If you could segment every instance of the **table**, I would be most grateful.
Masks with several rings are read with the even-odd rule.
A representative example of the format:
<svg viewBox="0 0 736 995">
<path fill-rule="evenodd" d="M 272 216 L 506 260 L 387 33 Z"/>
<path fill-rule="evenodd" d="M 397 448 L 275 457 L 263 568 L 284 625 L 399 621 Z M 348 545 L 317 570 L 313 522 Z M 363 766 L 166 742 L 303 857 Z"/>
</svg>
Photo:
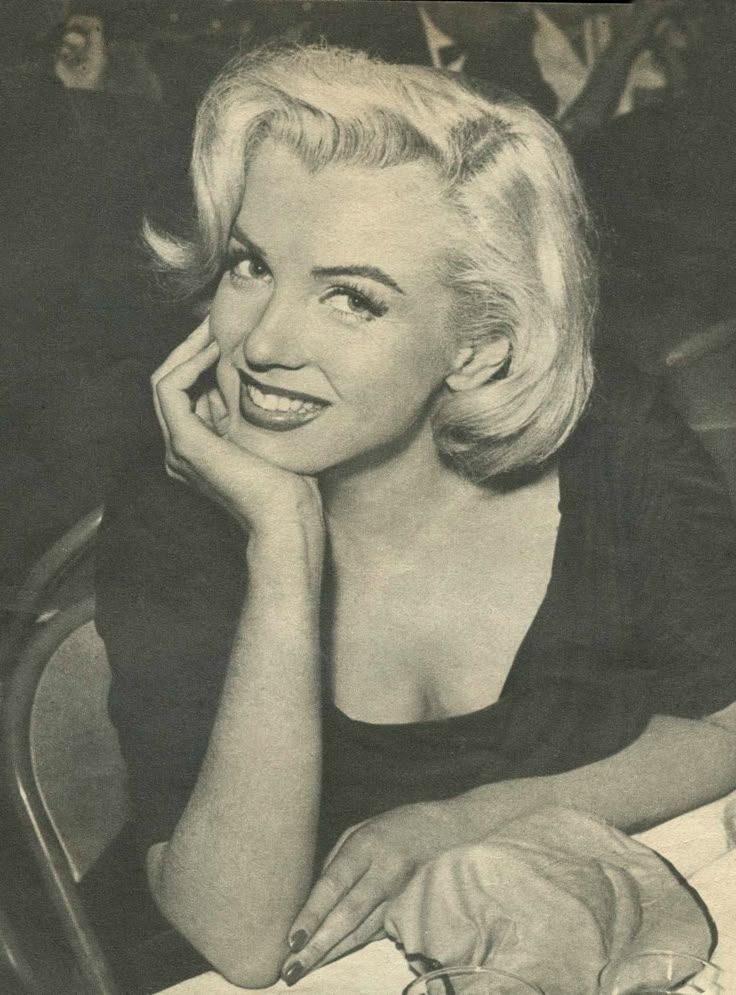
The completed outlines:
<svg viewBox="0 0 736 995">
<path fill-rule="evenodd" d="M 727 973 L 736 992 L 736 849 L 728 849 L 736 844 L 726 828 L 727 821 L 736 826 L 736 793 L 639 834 L 637 838 L 659 852 L 683 874 L 698 891 L 708 907 L 718 928 L 719 942 L 713 958 Z M 389 940 L 385 940 L 371 945 L 304 978 L 295 989 L 290 989 L 281 981 L 265 992 L 293 991 L 298 995 L 399 995 L 413 977 L 403 957 Z M 247 990 L 231 985 L 215 972 L 209 972 L 167 989 L 159 995 L 243 995 Z"/>
<path fill-rule="evenodd" d="M 398 952 L 391 941 L 383 940 L 372 944 L 307 976 L 294 988 L 289 988 L 284 982 L 279 982 L 264 992 L 292 992 L 296 995 L 394 995 L 398 995 L 415 976 L 409 969 L 403 955 Z M 209 972 L 167 989 L 159 995 L 242 995 L 249 990 L 233 986 L 214 972 Z M 262 988 L 257 995 L 265 995 Z"/>
<path fill-rule="evenodd" d="M 674 865 L 697 891 L 708 908 L 718 930 L 718 944 L 712 958 L 726 972 L 727 992 L 736 991 L 736 847 L 736 812 L 736 793 L 725 798 L 679 817 L 638 836 L 640 840 L 659 852 Z"/>
</svg>

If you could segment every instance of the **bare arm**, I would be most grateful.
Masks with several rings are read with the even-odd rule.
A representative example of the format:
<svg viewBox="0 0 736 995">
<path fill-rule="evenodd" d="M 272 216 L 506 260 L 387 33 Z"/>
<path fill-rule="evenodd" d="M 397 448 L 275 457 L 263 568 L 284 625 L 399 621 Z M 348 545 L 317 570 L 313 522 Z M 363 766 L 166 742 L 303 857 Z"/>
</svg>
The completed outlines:
<svg viewBox="0 0 736 995">
<path fill-rule="evenodd" d="M 154 895 L 166 916 L 231 981 L 250 987 L 273 984 L 286 952 L 286 934 L 311 885 L 314 844 L 319 802 L 320 756 L 318 639 L 316 617 L 320 583 L 320 560 L 309 537 L 294 535 L 248 549 L 249 591 L 235 639 L 224 690 L 204 764 L 193 795 L 170 842 L 153 847 L 149 854 L 149 874 Z"/>
<path fill-rule="evenodd" d="M 560 805 L 591 813 L 626 831 L 635 832 L 711 801 L 736 788 L 736 720 L 724 718 L 729 713 L 724 711 L 722 720 L 695 720 L 656 715 L 636 741 L 616 754 L 587 766 L 555 775 L 479 787 L 449 802 L 461 824 L 464 819 L 470 820 L 470 833 L 480 839 L 485 827 L 495 828 L 509 819 L 548 805 Z"/>
<path fill-rule="evenodd" d="M 259 987 L 273 984 L 287 950 L 287 932 L 311 885 L 320 793 L 320 682 L 318 621 L 324 537 L 317 491 L 311 483 L 263 463 L 210 432 L 192 411 L 186 391 L 211 361 L 212 346 L 202 332 L 167 373 L 158 375 L 158 407 L 166 428 L 170 471 L 215 494 L 248 529 L 247 559 L 249 582 L 216 719 L 197 784 L 170 841 L 149 850 L 149 876 L 153 894 L 165 915 L 219 971 L 236 984 Z"/>
</svg>

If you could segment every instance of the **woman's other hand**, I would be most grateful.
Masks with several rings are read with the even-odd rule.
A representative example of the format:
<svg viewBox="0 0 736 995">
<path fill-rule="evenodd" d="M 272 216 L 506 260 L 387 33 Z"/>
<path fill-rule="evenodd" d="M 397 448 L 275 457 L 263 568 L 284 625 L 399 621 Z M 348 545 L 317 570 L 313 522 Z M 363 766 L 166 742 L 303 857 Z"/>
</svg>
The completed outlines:
<svg viewBox="0 0 736 995">
<path fill-rule="evenodd" d="M 219 347 L 210 334 L 208 317 L 190 336 L 176 348 L 151 377 L 154 404 L 166 446 L 166 470 L 171 477 L 190 485 L 221 505 L 239 521 L 253 538 L 276 536 L 282 533 L 288 524 L 315 526 L 322 532 L 321 501 L 316 481 L 282 469 L 244 450 L 228 439 L 228 413 L 222 396 L 216 386 L 195 397 L 197 381 L 219 359 Z"/>
<path fill-rule="evenodd" d="M 458 841 L 448 805 L 440 801 L 403 806 L 380 815 L 346 831 L 333 849 L 306 903 L 294 921 L 290 934 L 291 954 L 284 963 L 281 974 L 288 984 L 293 984 L 310 971 L 384 935 L 383 920 L 387 903 L 401 893 L 417 870 L 428 860 Z"/>
<path fill-rule="evenodd" d="M 96 90 L 100 89 L 107 64 L 107 54 L 102 21 L 98 17 L 75 15 L 67 21 L 59 50 L 54 63 L 54 73 L 67 89 L 77 89 Z"/>
</svg>

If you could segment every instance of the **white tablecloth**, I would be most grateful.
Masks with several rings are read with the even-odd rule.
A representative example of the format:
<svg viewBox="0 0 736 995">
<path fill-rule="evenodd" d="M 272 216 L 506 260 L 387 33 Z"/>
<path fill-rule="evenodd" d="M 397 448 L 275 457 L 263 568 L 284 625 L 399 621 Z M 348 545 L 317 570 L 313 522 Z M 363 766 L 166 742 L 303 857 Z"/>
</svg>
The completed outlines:
<svg viewBox="0 0 736 995">
<path fill-rule="evenodd" d="M 637 838 L 659 852 L 683 874 L 699 892 L 709 909 L 718 929 L 719 943 L 713 959 L 727 971 L 727 992 L 736 992 L 736 849 L 729 851 L 729 837 L 724 820 L 724 812 L 731 799 L 722 799 L 642 833 Z M 296 995 L 398 995 L 413 977 L 403 957 L 389 941 L 380 941 L 365 948 L 306 977 L 293 990 L 280 982 L 266 992 L 294 991 Z M 161 995 L 242 995 L 246 990 L 233 986 L 213 971 L 166 989 Z"/>
</svg>

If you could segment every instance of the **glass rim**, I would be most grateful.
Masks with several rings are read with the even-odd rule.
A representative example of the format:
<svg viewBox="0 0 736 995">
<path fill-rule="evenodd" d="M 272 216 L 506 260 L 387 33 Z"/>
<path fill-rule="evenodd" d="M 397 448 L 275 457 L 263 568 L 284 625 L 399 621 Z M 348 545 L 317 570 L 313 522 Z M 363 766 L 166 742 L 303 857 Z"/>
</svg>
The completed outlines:
<svg viewBox="0 0 736 995">
<path fill-rule="evenodd" d="M 538 995 L 544 995 L 544 991 L 534 983 L 509 972 L 498 968 L 479 965 L 448 965 L 448 966 L 430 971 L 412 980 L 403 990 L 402 995 L 411 995 L 412 986 L 438 979 L 444 976 L 466 974 L 485 974 L 492 975 L 524 985 L 532 992 Z"/>
<path fill-rule="evenodd" d="M 654 957 L 667 957 L 700 965 L 700 969 L 711 969 L 719 975 L 723 975 L 723 968 L 714 962 L 691 953 L 681 951 L 671 948 L 651 948 L 627 954 L 609 961 L 603 967 L 598 977 L 598 985 L 610 983 L 615 977 L 615 971 L 624 965 Z"/>
<path fill-rule="evenodd" d="M 714 962 L 694 954 L 677 950 L 672 948 L 652 948 L 624 955 L 609 961 L 604 968 L 603 971 L 624 963 L 649 957 L 660 956 L 666 956 L 699 963 L 703 968 L 711 968 L 717 971 L 722 971 L 722 968 Z"/>
</svg>

